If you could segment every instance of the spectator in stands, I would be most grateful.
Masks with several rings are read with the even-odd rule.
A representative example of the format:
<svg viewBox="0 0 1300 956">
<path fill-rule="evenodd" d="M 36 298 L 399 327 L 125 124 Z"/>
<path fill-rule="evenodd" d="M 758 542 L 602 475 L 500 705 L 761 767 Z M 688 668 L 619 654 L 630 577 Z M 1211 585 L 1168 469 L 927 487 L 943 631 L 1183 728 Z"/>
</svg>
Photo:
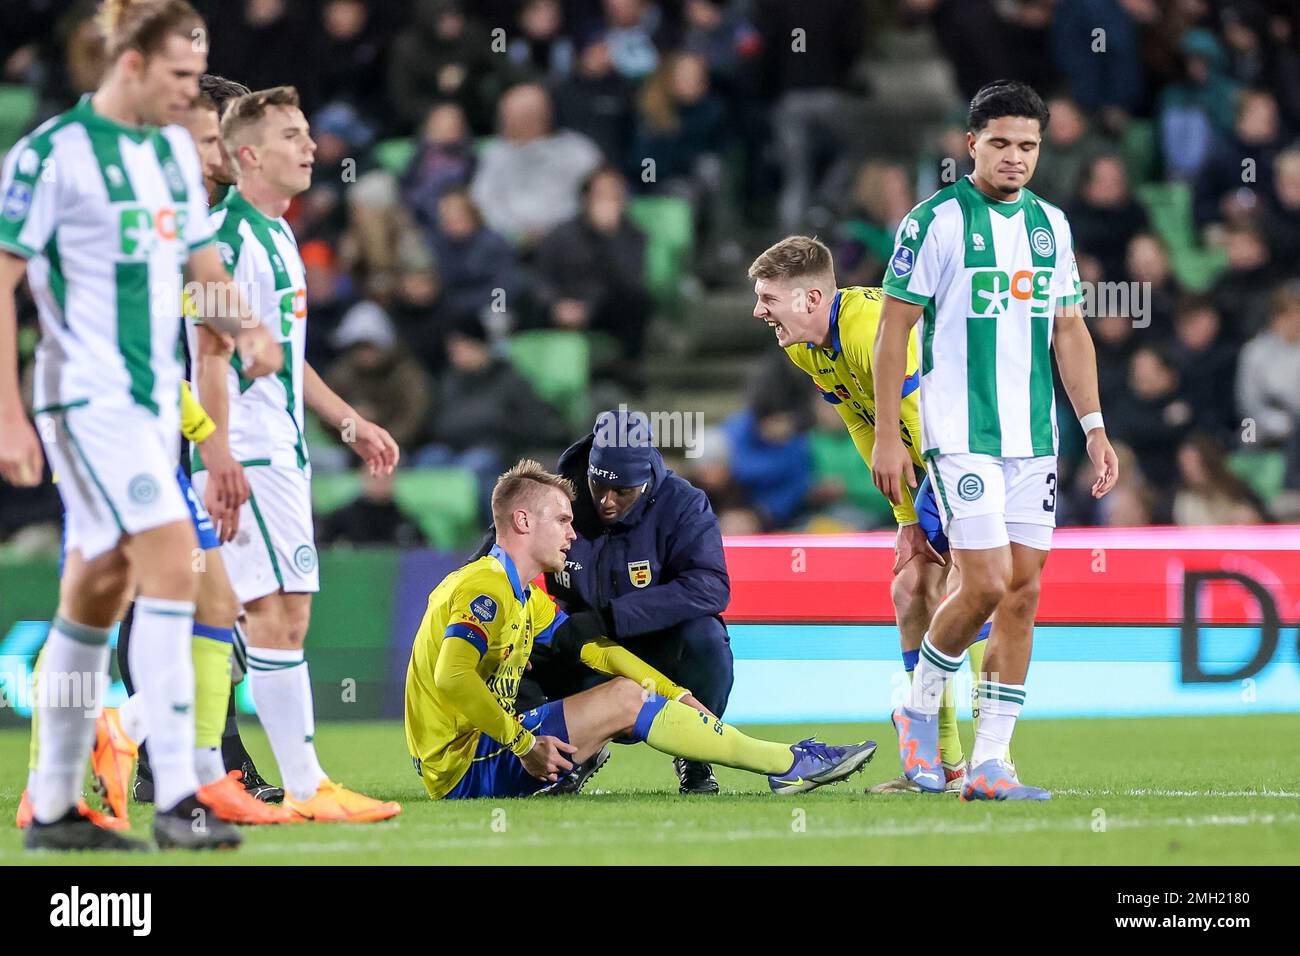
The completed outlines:
<svg viewBox="0 0 1300 956">
<path fill-rule="evenodd" d="M 362 300 L 348 311 L 333 338 L 335 347 L 343 354 L 326 370 L 325 381 L 362 416 L 383 426 L 402 449 L 413 449 L 423 436 L 433 385 L 429 375 L 399 342 L 390 316 L 378 304 Z"/>
<path fill-rule="evenodd" d="M 649 75 L 659 63 L 659 42 L 662 38 L 663 17 L 658 7 L 643 0 L 603 0 L 604 22 L 601 37 L 608 46 L 615 70 L 621 75 L 635 81 Z"/>
<path fill-rule="evenodd" d="M 958 90 L 963 100 L 968 102 L 980 87 L 1007 74 L 1007 66 L 1014 58 L 1009 34 L 1004 28 L 1005 22 L 999 11 L 1003 8 L 994 0 L 904 0 L 904 10 L 912 18 L 928 18 L 944 55 L 952 65 Z M 789 5 L 796 15 L 802 12 L 802 7 Z M 783 44 L 789 46 L 788 31 Z"/>
<path fill-rule="evenodd" d="M 1262 218 L 1273 254 L 1287 277 L 1293 278 L 1300 277 L 1300 149 L 1290 148 L 1278 154 L 1274 163 L 1273 193 L 1268 196 Z"/>
<path fill-rule="evenodd" d="M 1144 105 L 1145 91 L 1140 30 L 1156 18 L 1155 4 L 1122 0 L 1089 0 L 1085 2 L 1056 4 L 1051 40 L 1056 64 L 1066 81 L 1071 96 L 1087 113 L 1100 113 L 1106 126 L 1112 129 L 1122 128 L 1123 119 Z M 1097 30 L 1105 41 L 1104 52 L 1096 48 Z M 1052 125 L 1056 123 L 1056 111 L 1052 110 Z M 1062 200 L 1073 194 L 1061 193 Z"/>
<path fill-rule="evenodd" d="M 404 129 L 415 130 L 435 104 L 452 101 L 460 106 L 469 120 L 472 129 L 485 132 L 491 121 L 490 103 L 485 86 L 494 66 L 490 37 L 480 26 L 466 16 L 464 0 L 416 0 L 408 28 L 394 38 L 388 66 L 388 92 L 399 123 Z"/>
<path fill-rule="evenodd" d="M 1130 363 L 1128 387 L 1116 403 L 1111 427 L 1118 438 L 1128 444 L 1142 463 L 1144 471 L 1154 487 L 1163 491 L 1171 487 L 1176 473 L 1175 458 L 1178 446 L 1190 429 L 1193 421 L 1193 409 L 1184 394 L 1178 372 L 1166 355 L 1156 348 L 1143 345 L 1134 354 Z"/>
<path fill-rule="evenodd" d="M 713 511 L 717 515 L 723 535 L 737 535 L 756 534 L 762 532 L 762 520 L 745 490 L 734 478 L 729 466 L 730 450 L 726 436 L 720 428 L 707 429 L 702 439 L 699 458 L 689 460 L 689 469 L 684 475 L 691 483 L 706 493 Z"/>
<path fill-rule="evenodd" d="M 1129 370 L 1133 353 L 1137 346 L 1134 324 L 1131 316 L 1108 310 L 1091 322 L 1097 359 L 1100 400 L 1103 408 L 1113 408 L 1126 395 Z"/>
<path fill-rule="evenodd" d="M 323 38 L 315 66 L 319 71 L 321 100 L 322 104 L 347 103 L 372 120 L 383 118 L 388 113 L 384 87 L 384 58 L 392 28 L 363 0 L 326 0 L 321 11 L 323 26 Z"/>
<path fill-rule="evenodd" d="M 358 181 L 374 168 L 369 153 L 375 137 L 373 127 L 348 103 L 334 103 L 312 116 L 311 133 L 317 144 L 314 162 L 312 188 L 302 197 L 301 209 L 295 231 L 300 242 L 317 238 L 334 239 L 347 225 L 348 212 L 345 197 L 348 186 Z"/>
<path fill-rule="evenodd" d="M 1244 92 L 1239 100 L 1235 125 L 1232 135 L 1217 139 L 1195 181 L 1194 210 L 1198 223 L 1235 219 L 1234 210 L 1251 213 L 1271 191 L 1274 159 L 1282 144 L 1277 101 L 1270 92 L 1259 90 Z"/>
<path fill-rule="evenodd" d="M 554 95 L 557 123 L 560 128 L 572 130 L 589 138 L 599 149 L 607 162 L 623 167 L 632 154 L 636 84 L 615 70 L 608 45 L 604 40 L 597 39 L 589 42 L 582 48 L 574 74 L 558 86 Z"/>
<path fill-rule="evenodd" d="M 323 368 L 333 359 L 335 354 L 330 342 L 344 315 L 353 303 L 350 277 L 339 271 L 334 251 L 324 239 L 317 239 L 301 244 L 300 252 L 304 267 L 307 287 L 310 291 L 310 306 L 311 332 L 306 341 L 307 359 L 314 367 Z"/>
<path fill-rule="evenodd" d="M 517 26 L 507 46 L 506 53 L 509 64 L 509 76 L 515 82 L 555 82 L 568 76 L 572 71 L 576 56 L 573 40 L 564 33 L 564 10 L 559 0 L 525 0 L 519 12 Z"/>
<path fill-rule="evenodd" d="M 530 247 L 542 236 L 577 212 L 579 186 L 599 162 L 599 151 L 589 138 L 573 131 L 553 129 L 550 97 L 540 85 L 525 84 L 513 87 L 504 94 L 499 105 L 499 135 L 485 143 L 470 190 L 490 227 L 515 242 Z"/>
<path fill-rule="evenodd" d="M 319 64 L 313 61 L 318 50 L 323 28 L 319 9 L 313 4 L 309 6 L 284 0 L 229 0 L 212 12 L 220 18 L 209 20 L 213 36 L 229 40 L 210 43 L 208 67 L 211 72 L 236 79 L 254 91 L 282 85 L 293 85 L 298 91 L 304 112 L 310 116 L 323 105 L 320 97 Z"/>
<path fill-rule="evenodd" d="M 409 246 L 424 246 L 424 238 L 407 211 L 399 203 L 397 183 L 391 175 L 381 170 L 374 170 L 361 177 L 347 189 L 348 226 L 339 243 L 339 257 L 343 267 L 353 275 L 366 296 L 385 303 L 391 298 L 396 287 L 402 253 Z"/>
<path fill-rule="evenodd" d="M 447 334 L 446 345 L 449 367 L 440 375 L 431 422 L 431 443 L 414 456 L 416 466 L 456 466 L 473 470 L 479 483 L 480 514 L 489 514 L 492 485 L 508 463 L 530 453 L 552 448 L 560 443 L 558 416 L 539 398 L 529 383 L 505 360 L 494 355 L 484 323 L 475 316 L 461 321 Z"/>
<path fill-rule="evenodd" d="M 523 303 L 516 300 L 524 294 L 524 286 L 515 251 L 505 239 L 484 224 L 482 215 L 466 189 L 453 189 L 443 193 L 438 205 L 438 226 L 433 245 L 443 290 L 442 305 L 453 322 L 489 311 L 500 313 L 519 311 Z"/>
<path fill-rule="evenodd" d="M 1107 150 L 1107 143 L 1092 131 L 1087 117 L 1070 98 L 1063 96 L 1049 99 L 1050 121 L 1041 146 L 1041 155 L 1034 177 L 1034 192 L 1053 203 L 1064 208 L 1073 201 L 1085 172 L 1096 158 Z"/>
<path fill-rule="evenodd" d="M 762 56 L 759 66 L 767 98 L 774 101 L 770 116 L 782 174 L 782 186 L 778 204 L 778 221 L 782 230 L 795 233 L 804 221 L 812 202 L 819 171 L 827 157 L 843 153 L 858 140 L 860 101 L 852 94 L 853 72 L 864 52 L 866 33 L 866 7 L 857 0 L 822 0 L 814 4 L 793 4 L 785 0 L 755 0 L 752 12 L 754 24 L 762 38 Z"/>
<path fill-rule="evenodd" d="M 1168 252 L 1164 243 L 1152 233 L 1142 231 L 1131 238 L 1126 251 L 1124 278 L 1130 283 L 1142 284 L 1137 288 L 1129 287 L 1130 301 L 1133 295 L 1149 296 L 1145 301 L 1149 311 L 1147 318 L 1156 335 L 1162 337 L 1169 334 L 1178 297 L 1177 285 L 1174 281 Z"/>
<path fill-rule="evenodd" d="M 318 521 L 317 539 L 322 543 L 336 546 L 395 545 L 401 548 L 418 548 L 425 544 L 422 532 L 417 524 L 399 508 L 394 499 L 395 476 L 391 473 L 372 475 L 364 467 L 360 471 L 362 486 L 361 494 L 347 505 L 327 514 Z"/>
<path fill-rule="evenodd" d="M 1242 350 L 1237 375 L 1237 404 L 1248 425 L 1253 424 L 1254 440 L 1264 447 L 1280 447 L 1296 434 L 1296 422 L 1300 412 L 1300 290 L 1294 283 L 1275 290 L 1272 297 L 1268 326 L 1248 342 Z"/>
<path fill-rule="evenodd" d="M 645 328 L 652 311 L 644 282 L 646 237 L 627 217 L 627 186 L 621 173 L 606 165 L 593 172 L 582 185 L 582 213 L 554 230 L 542 241 L 537 250 L 538 302 L 545 323 L 560 329 L 600 331 L 612 336 L 619 344 L 623 357 L 638 360 L 643 352 Z"/>
<path fill-rule="evenodd" d="M 1216 137 L 1230 134 L 1235 116 L 1235 101 L 1239 86 L 1224 73 L 1225 60 L 1222 46 L 1213 33 L 1204 29 L 1193 29 L 1184 34 L 1179 45 L 1185 63 L 1185 80 L 1166 86 L 1157 101 L 1161 145 L 1169 178 L 1192 181 L 1207 159 Z"/>
<path fill-rule="evenodd" d="M 1115 447 L 1121 470 L 1119 480 L 1109 495 L 1098 502 L 1086 492 L 1093 479 L 1086 468 L 1079 469 L 1081 491 L 1087 498 L 1092 514 L 1089 524 L 1113 527 L 1138 527 L 1168 523 L 1172 518 L 1167 486 L 1153 485 L 1145 476 L 1142 459 L 1124 443 L 1116 443 Z"/>
<path fill-rule="evenodd" d="M 733 90 L 740 81 L 740 75 L 747 62 L 756 57 L 761 49 L 761 38 L 740 9 L 740 4 L 725 0 L 685 0 L 684 15 L 686 27 L 680 49 L 702 55 L 707 62 L 711 76 L 727 90 Z"/>
<path fill-rule="evenodd" d="M 1148 227 L 1146 213 L 1132 196 L 1126 169 L 1121 157 L 1110 154 L 1097 157 L 1087 167 L 1075 201 L 1069 206 L 1070 222 L 1076 248 L 1099 260 L 1106 281 L 1119 281 L 1123 277 L 1126 248 L 1135 235 Z"/>
<path fill-rule="evenodd" d="M 824 530 L 848 531 L 861 530 L 892 525 L 894 520 L 891 505 L 874 485 L 869 469 L 863 468 L 859 452 L 835 407 L 823 401 L 813 403 L 815 426 L 808 436 L 813 468 L 813 486 L 810 491 L 808 502 L 813 514 L 809 529 L 818 532 Z"/>
<path fill-rule="evenodd" d="M 471 179 L 475 163 L 473 139 L 463 109 L 454 103 L 445 103 L 434 107 L 425 119 L 416 152 L 402 179 L 402 197 L 417 221 L 431 234 L 437 230 L 439 200 L 446 191 L 467 186 Z"/>
<path fill-rule="evenodd" d="M 1248 485 L 1229 470 L 1223 445 L 1205 434 L 1193 434 L 1180 446 L 1177 457 L 1179 481 L 1173 504 L 1173 519 L 1176 524 L 1187 526 L 1260 524 L 1266 520 L 1264 506 Z"/>
<path fill-rule="evenodd" d="M 426 248 L 408 245 L 399 261 L 399 272 L 396 288 L 388 309 L 404 345 L 426 370 L 438 372 L 446 365 L 444 342 L 446 332 L 457 321 L 449 309 L 444 308 L 443 290 L 437 265 Z"/>
<path fill-rule="evenodd" d="M 834 258 L 845 285 L 877 285 L 893 251 L 897 226 L 912 208 L 914 197 L 906 168 L 900 164 L 869 158 L 858 170 L 854 180 L 853 207 L 841 219 L 839 241 Z"/>
<path fill-rule="evenodd" d="M 1234 404 L 1228 397 L 1235 394 L 1234 387 L 1238 357 L 1236 346 L 1223 335 L 1221 319 L 1210 296 L 1188 296 L 1179 306 L 1174 323 L 1174 338 L 1167 349 L 1171 363 L 1178 372 L 1185 396 L 1192 406 L 1194 428 L 1216 437 L 1237 433 L 1240 424 Z"/>
<path fill-rule="evenodd" d="M 1223 233 L 1229 269 L 1216 282 L 1213 293 L 1215 304 L 1235 339 L 1242 342 L 1263 328 L 1268 319 L 1270 295 L 1282 275 L 1274 263 L 1265 237 L 1255 226 L 1244 225 L 1229 225 Z"/>
</svg>

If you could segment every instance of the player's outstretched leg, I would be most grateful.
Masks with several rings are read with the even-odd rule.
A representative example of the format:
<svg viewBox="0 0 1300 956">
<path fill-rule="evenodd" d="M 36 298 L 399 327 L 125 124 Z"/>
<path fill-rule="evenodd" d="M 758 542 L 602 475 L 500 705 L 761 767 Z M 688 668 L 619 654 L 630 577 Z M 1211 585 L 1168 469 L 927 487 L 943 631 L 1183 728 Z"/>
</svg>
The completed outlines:
<svg viewBox="0 0 1300 956">
<path fill-rule="evenodd" d="M 849 746 L 828 746 L 810 738 L 792 746 L 749 737 L 718 719 L 685 704 L 647 692 L 632 680 L 618 678 L 564 701 L 564 714 L 570 742 L 578 749 L 571 759 L 580 764 L 613 738 L 645 742 L 663 753 L 768 775 L 771 790 L 778 793 L 800 792 L 837 782 L 862 769 L 874 754 L 877 745 L 872 740 Z"/>
</svg>

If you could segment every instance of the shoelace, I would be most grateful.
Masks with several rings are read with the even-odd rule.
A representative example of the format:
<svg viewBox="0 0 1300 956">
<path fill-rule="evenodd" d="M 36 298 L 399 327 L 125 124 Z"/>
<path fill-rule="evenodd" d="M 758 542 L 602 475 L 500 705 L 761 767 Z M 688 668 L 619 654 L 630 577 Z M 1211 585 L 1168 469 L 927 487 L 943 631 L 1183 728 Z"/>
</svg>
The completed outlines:
<svg viewBox="0 0 1300 956">
<path fill-rule="evenodd" d="M 834 758 L 829 747 L 813 738 L 808 738 L 796 746 L 805 753 L 823 762 L 831 762 Z"/>
</svg>

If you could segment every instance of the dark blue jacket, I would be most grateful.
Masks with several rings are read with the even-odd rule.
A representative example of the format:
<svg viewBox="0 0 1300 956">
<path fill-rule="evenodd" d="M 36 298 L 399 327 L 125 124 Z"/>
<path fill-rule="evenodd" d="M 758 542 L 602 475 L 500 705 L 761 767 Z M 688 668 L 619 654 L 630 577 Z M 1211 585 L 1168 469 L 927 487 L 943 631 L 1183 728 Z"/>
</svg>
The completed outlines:
<svg viewBox="0 0 1300 956">
<path fill-rule="evenodd" d="M 588 486 L 587 469 L 593 435 L 570 447 L 559 459 L 559 473 L 572 480 L 579 492 L 574 505 L 574 526 L 578 536 L 571 546 L 565 571 L 546 575 L 547 589 L 570 613 L 590 607 L 610 607 L 615 627 L 613 637 L 627 638 L 671 627 L 689 619 L 720 614 L 729 603 L 730 589 L 719 524 L 704 493 L 668 469 L 657 449 L 653 449 L 652 477 L 649 486 L 621 521 L 607 527 L 597 517 Z"/>
</svg>

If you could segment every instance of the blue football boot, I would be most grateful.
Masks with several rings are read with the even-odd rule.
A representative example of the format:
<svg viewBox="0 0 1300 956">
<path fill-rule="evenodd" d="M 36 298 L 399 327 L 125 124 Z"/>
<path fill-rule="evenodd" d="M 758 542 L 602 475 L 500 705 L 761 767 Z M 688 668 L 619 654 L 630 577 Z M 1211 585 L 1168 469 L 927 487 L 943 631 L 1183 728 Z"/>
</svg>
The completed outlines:
<svg viewBox="0 0 1300 956">
<path fill-rule="evenodd" d="M 900 707 L 890 716 L 899 736 L 899 753 L 905 777 L 927 793 L 942 793 L 945 788 L 945 775 L 941 760 L 939 741 L 939 723 L 937 715 L 924 715 L 905 707 Z"/>
<path fill-rule="evenodd" d="M 1044 789 L 1023 784 L 1016 778 L 1013 768 L 1001 759 L 992 759 L 970 769 L 960 795 L 961 802 L 981 800 L 1018 800 L 1043 801 L 1052 799 L 1050 792 Z"/>
<path fill-rule="evenodd" d="M 786 773 L 769 775 L 769 783 L 773 792 L 781 794 L 799 793 L 812 790 L 824 785 L 836 783 L 864 768 L 874 755 L 877 744 L 869 740 L 860 744 L 845 746 L 833 746 L 820 743 L 813 738 L 809 738 L 789 747 L 794 756 L 793 766 Z"/>
</svg>

